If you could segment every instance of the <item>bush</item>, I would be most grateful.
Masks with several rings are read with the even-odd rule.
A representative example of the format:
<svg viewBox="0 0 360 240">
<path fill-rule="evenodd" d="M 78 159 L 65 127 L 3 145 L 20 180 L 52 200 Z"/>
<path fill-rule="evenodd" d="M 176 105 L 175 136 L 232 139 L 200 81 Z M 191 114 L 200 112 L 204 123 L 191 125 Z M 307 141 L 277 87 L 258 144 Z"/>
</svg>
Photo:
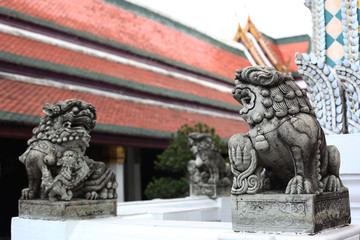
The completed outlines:
<svg viewBox="0 0 360 240">
<path fill-rule="evenodd" d="M 154 162 L 154 166 L 155 170 L 161 172 L 163 176 L 160 178 L 153 178 L 153 181 L 149 183 L 145 190 L 144 194 L 148 199 L 159 198 L 177 198 L 187 196 L 189 191 L 189 184 L 185 177 L 187 173 L 187 163 L 195 157 L 192 154 L 188 145 L 188 133 L 195 132 L 206 133 L 210 134 L 223 154 L 227 154 L 227 144 L 221 140 L 219 136 L 215 134 L 215 129 L 211 128 L 207 125 L 202 123 L 198 123 L 193 126 L 190 126 L 186 124 L 182 126 L 173 137 L 173 139 L 170 143 L 169 146 L 163 153 L 159 154 Z"/>
<path fill-rule="evenodd" d="M 160 198 L 161 198 L 165 199 L 178 197 L 179 198 L 188 196 L 189 186 L 188 182 L 187 182 L 186 178 L 183 177 L 179 179 L 174 179 L 170 177 L 162 177 L 157 179 L 153 177 L 153 181 L 149 183 L 144 193 L 149 199 Z"/>
</svg>

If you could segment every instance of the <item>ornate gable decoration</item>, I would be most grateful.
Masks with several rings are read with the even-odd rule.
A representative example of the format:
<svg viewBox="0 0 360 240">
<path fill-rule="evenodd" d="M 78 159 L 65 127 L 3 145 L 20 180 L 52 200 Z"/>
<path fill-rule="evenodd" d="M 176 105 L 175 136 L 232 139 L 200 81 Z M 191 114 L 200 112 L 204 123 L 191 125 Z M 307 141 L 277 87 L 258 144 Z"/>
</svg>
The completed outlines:
<svg viewBox="0 0 360 240">
<path fill-rule="evenodd" d="M 272 66 L 276 68 L 276 70 L 283 72 L 288 72 L 288 67 L 281 64 L 279 60 L 268 45 L 262 34 L 260 33 L 251 20 L 249 16 L 245 27 L 241 28 L 240 24 L 238 24 L 238 28 L 233 40 L 237 42 L 242 43 L 248 50 L 258 66 Z"/>
</svg>

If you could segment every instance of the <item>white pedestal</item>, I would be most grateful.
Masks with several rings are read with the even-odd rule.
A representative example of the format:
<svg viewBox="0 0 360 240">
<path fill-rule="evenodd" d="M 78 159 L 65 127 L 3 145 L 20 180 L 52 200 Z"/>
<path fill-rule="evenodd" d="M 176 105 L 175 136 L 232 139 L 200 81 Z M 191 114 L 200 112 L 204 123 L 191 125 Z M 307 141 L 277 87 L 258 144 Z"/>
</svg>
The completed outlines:
<svg viewBox="0 0 360 240">
<path fill-rule="evenodd" d="M 254 233 L 230 232 L 225 234 L 221 234 L 218 238 L 218 240 L 360 240 L 360 225 L 349 225 L 349 226 L 337 229 L 327 230 L 319 233 L 315 235 L 297 234 L 285 233 Z"/>
<path fill-rule="evenodd" d="M 25 219 L 16 217 L 12 219 L 12 240 L 84 240 L 97 240 L 101 239 L 112 240 L 131 240 L 135 239 L 158 240 L 183 240 L 187 239 L 206 240 L 267 240 L 359 240 L 360 232 L 360 225 L 352 225 L 340 229 L 330 230 L 311 236 L 304 234 L 291 234 L 287 233 L 277 234 L 253 233 L 236 233 L 232 231 L 230 222 L 211 222 L 189 221 L 174 221 L 134 219 L 123 219 L 120 217 L 116 217 L 100 219 L 69 221 L 52 221 Z"/>
<path fill-rule="evenodd" d="M 190 197 L 174 199 L 158 199 L 146 201 L 122 202 L 118 202 L 117 209 L 117 215 L 123 219 L 145 219 L 168 220 L 188 221 L 227 222 L 231 222 L 231 203 L 229 197 L 223 197 L 215 199 L 211 199 L 206 196 L 197 196 L 195 197 Z"/>
<path fill-rule="evenodd" d="M 12 219 L 12 240 L 90 240 L 100 240 L 104 239 L 109 240 L 162 240 L 183 240 L 187 239 L 206 240 L 216 240 L 218 235 L 231 231 L 231 223 L 190 221 L 173 221 L 134 219 L 122 219 L 118 217 L 99 219 L 75 221 L 50 221 L 23 219 L 16 217 Z"/>
</svg>

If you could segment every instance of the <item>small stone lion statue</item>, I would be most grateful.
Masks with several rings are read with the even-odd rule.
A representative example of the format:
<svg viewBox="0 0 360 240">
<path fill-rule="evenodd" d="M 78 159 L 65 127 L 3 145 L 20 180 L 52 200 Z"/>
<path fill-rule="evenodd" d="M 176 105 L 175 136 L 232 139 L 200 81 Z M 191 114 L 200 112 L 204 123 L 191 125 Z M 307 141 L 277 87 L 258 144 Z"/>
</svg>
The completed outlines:
<svg viewBox="0 0 360 240">
<path fill-rule="evenodd" d="M 55 178 L 53 178 L 51 172 L 45 163 L 43 166 L 42 171 L 42 179 L 41 186 L 43 197 L 47 195 L 50 201 L 56 201 L 58 196 L 62 200 L 70 201 L 73 195 L 72 190 L 73 186 L 77 186 L 80 182 L 85 180 L 87 176 L 90 171 L 90 169 L 83 158 L 78 156 L 77 152 L 70 150 L 66 150 L 61 158 L 58 159 L 56 165 L 60 167 L 59 171 Z"/>
<path fill-rule="evenodd" d="M 222 157 L 219 149 L 214 141 L 211 136 L 207 134 L 194 132 L 189 134 L 188 141 L 189 146 L 191 151 L 195 156 L 195 160 L 190 160 L 187 166 L 188 168 L 191 183 L 199 185 L 208 185 L 206 184 L 217 185 L 226 187 L 231 185 L 231 173 L 230 166 Z M 206 195 L 211 195 L 215 194 L 212 189 L 205 189 L 205 188 L 201 191 Z"/>
<path fill-rule="evenodd" d="M 47 103 L 42 110 L 46 115 L 42 117 L 38 126 L 33 129 L 33 136 L 28 142 L 28 148 L 18 159 L 25 165 L 29 182 L 29 187 L 22 190 L 21 199 L 33 199 L 37 198 L 48 199 L 51 201 L 61 200 L 70 201 L 73 197 L 91 199 L 117 199 L 116 190 L 117 185 L 114 172 L 107 168 L 103 162 L 97 162 L 85 156 L 85 151 L 89 145 L 90 137 L 90 131 L 95 127 L 96 121 L 96 112 L 94 107 L 90 104 L 80 100 L 70 99 L 71 100 L 61 101 L 54 105 Z"/>
<path fill-rule="evenodd" d="M 237 134 L 232 136 L 228 144 L 232 171 L 235 175 L 232 188 L 232 194 L 253 194 L 265 190 L 283 190 L 287 194 L 320 194 L 324 192 L 341 192 L 345 189 L 339 177 L 340 157 L 338 149 L 334 146 L 327 146 L 323 130 L 317 121 L 305 91 L 300 89 L 295 83 L 290 75 L 281 73 L 270 67 L 251 66 L 237 71 L 235 77 L 235 87 L 232 91 L 233 97 L 243 106 L 239 113 L 249 125 L 250 131 L 246 134 Z"/>
</svg>

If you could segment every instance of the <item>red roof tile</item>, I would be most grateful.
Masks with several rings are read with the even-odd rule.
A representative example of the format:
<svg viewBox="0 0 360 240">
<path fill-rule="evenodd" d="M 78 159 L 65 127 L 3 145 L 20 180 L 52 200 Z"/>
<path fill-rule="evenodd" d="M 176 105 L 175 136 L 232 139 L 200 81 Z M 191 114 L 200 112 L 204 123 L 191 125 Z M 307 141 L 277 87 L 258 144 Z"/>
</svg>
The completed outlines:
<svg viewBox="0 0 360 240">
<path fill-rule="evenodd" d="M 149 52 L 211 72 L 233 79 L 233 73 L 237 69 L 251 65 L 247 59 L 226 51 L 216 46 L 199 39 L 147 18 L 135 14 L 102 1 L 92 0 L 73 0 L 69 1 L 47 0 L 42 0 L 41 2 L 30 0 L 9 0 L 0 2 L 0 6 L 11 9 L 58 24 L 84 32 L 90 33 L 95 35 Z"/>
<path fill-rule="evenodd" d="M 295 54 L 299 52 L 300 53 L 306 53 L 308 50 L 310 42 L 306 41 L 302 41 L 304 42 L 291 43 L 287 44 L 277 45 L 277 47 L 281 53 L 286 64 L 286 62 L 289 62 L 290 63 L 289 67 L 290 71 L 295 72 L 297 72 L 297 66 L 295 62 Z"/>
<path fill-rule="evenodd" d="M 237 104 L 236 102 L 229 93 L 222 92 L 187 81 L 174 78 L 148 71 L 99 58 L 77 52 L 70 50 L 31 40 L 0 33 L 0 38 L 2 42 L 0 46 L 0 51 L 4 51 L 23 56 L 73 67 L 121 78 L 145 84 L 187 93 L 220 101 L 232 104 Z"/>
<path fill-rule="evenodd" d="M 98 118 L 97 122 L 102 124 L 123 126 L 170 132 L 174 132 L 182 125 L 186 123 L 190 124 L 194 124 L 198 122 L 203 122 L 215 128 L 217 133 L 222 137 L 229 138 L 235 133 L 248 131 L 248 126 L 244 121 L 240 121 L 205 115 L 155 106 L 121 100 L 74 91 L 42 86 L 2 79 L 0 79 L 0 110 L 17 113 L 38 116 L 43 115 L 41 108 L 46 102 L 55 103 L 61 100 L 75 98 L 83 100 L 92 104 L 96 107 Z"/>
</svg>

